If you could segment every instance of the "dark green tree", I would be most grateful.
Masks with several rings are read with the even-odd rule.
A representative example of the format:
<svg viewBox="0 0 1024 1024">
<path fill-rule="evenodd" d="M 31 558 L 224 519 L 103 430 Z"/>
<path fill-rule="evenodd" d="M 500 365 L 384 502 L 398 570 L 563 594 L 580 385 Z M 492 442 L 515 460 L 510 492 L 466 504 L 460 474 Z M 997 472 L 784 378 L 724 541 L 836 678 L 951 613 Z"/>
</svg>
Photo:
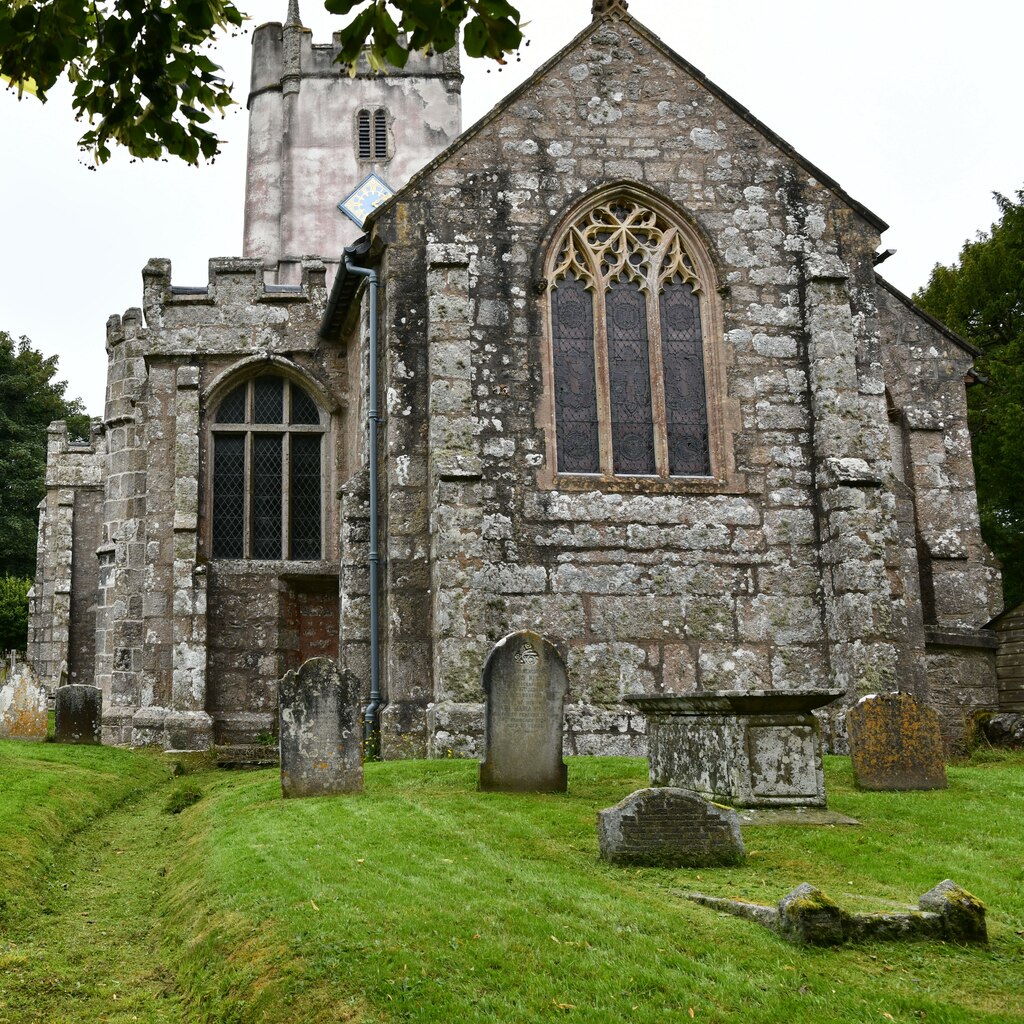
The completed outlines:
<svg viewBox="0 0 1024 1024">
<path fill-rule="evenodd" d="M 111 156 L 111 144 L 123 145 L 135 158 L 160 158 L 166 153 L 192 163 L 216 157 L 221 142 L 207 124 L 235 101 L 208 51 L 218 35 L 239 29 L 246 17 L 230 0 L 0 0 L 0 76 L 20 93 L 28 92 L 43 100 L 63 73 L 72 81 L 75 117 L 90 124 L 79 143 L 101 164 Z M 522 42 L 519 12 L 506 0 L 325 0 L 326 9 L 337 14 L 356 14 L 341 30 L 341 60 L 352 67 L 365 44 L 373 66 L 404 66 L 410 51 L 445 51 L 456 45 L 464 22 L 464 47 L 469 56 L 488 56 L 500 62 Z"/>
<path fill-rule="evenodd" d="M 0 576 L 32 577 L 35 569 L 38 504 L 44 495 L 48 424 L 53 420 L 67 419 L 71 436 L 88 436 L 89 424 L 79 400 L 70 401 L 65 398 L 66 382 L 54 380 L 57 369 L 57 356 L 46 358 L 23 337 L 17 342 L 6 332 L 0 331 Z"/>
<path fill-rule="evenodd" d="M 964 244 L 956 265 L 935 267 L 927 285 L 913 296 L 920 306 L 983 351 L 975 367 L 986 383 L 969 389 L 968 399 L 982 527 L 985 539 L 1003 564 L 1004 594 L 1008 608 L 1024 601 L 1024 190 L 1018 190 L 1014 199 L 995 193 L 1001 216 L 989 231 Z"/>
</svg>

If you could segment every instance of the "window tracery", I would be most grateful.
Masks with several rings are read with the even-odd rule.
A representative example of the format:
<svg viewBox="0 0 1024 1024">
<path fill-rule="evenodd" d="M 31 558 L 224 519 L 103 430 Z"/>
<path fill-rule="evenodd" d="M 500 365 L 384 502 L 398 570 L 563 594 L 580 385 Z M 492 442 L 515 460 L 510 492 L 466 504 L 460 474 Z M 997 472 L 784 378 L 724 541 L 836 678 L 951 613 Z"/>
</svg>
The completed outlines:
<svg viewBox="0 0 1024 1024">
<path fill-rule="evenodd" d="M 621 196 L 594 206 L 574 219 L 553 245 L 555 256 L 548 279 L 551 304 L 551 345 L 557 472 L 619 476 L 639 475 L 661 477 L 710 476 L 709 426 L 705 382 L 702 298 L 706 289 L 682 231 L 669 218 L 635 198 Z"/>
</svg>

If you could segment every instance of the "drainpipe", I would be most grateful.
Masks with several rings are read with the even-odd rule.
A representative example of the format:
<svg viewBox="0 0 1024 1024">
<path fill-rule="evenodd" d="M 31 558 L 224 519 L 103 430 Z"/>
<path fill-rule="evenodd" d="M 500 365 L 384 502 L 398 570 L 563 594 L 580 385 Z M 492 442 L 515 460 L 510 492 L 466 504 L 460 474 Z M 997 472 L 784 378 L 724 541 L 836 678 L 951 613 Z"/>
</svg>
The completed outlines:
<svg viewBox="0 0 1024 1024">
<path fill-rule="evenodd" d="M 368 425 L 369 491 L 369 552 L 370 620 L 370 701 L 364 713 L 364 746 L 366 759 L 378 759 L 380 754 L 380 712 L 382 705 L 380 689 L 379 621 L 379 566 L 377 501 L 378 497 L 378 456 L 377 437 L 379 420 L 377 379 L 378 373 L 378 275 L 375 270 L 356 265 L 347 249 L 344 255 L 345 272 L 367 279 L 369 290 L 369 378 Z"/>
</svg>

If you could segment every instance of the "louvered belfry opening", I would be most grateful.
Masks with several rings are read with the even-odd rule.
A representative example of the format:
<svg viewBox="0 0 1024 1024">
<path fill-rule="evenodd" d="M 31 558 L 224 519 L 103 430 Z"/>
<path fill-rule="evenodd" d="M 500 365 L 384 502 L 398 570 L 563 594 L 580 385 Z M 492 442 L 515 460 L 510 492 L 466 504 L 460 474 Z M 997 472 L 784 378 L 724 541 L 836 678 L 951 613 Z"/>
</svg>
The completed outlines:
<svg viewBox="0 0 1024 1024">
<path fill-rule="evenodd" d="M 703 285 L 678 225 L 634 197 L 624 196 L 597 205 L 576 219 L 556 241 L 554 267 L 550 275 L 552 366 L 557 472 L 612 476 L 691 477 L 711 475 L 701 304 Z"/>
<path fill-rule="evenodd" d="M 357 145 L 359 158 L 369 160 L 389 160 L 389 135 L 387 110 L 380 108 L 372 112 L 365 109 L 359 111 L 357 118 Z"/>
<path fill-rule="evenodd" d="M 371 134 L 371 116 L 369 110 L 361 110 L 358 114 L 358 155 L 360 159 L 372 159 Z"/>
<path fill-rule="evenodd" d="M 213 558 L 315 560 L 323 556 L 323 448 L 325 429 L 318 404 L 300 385 L 284 377 L 263 374 L 238 385 L 220 402 L 211 428 L 212 550 Z"/>
</svg>

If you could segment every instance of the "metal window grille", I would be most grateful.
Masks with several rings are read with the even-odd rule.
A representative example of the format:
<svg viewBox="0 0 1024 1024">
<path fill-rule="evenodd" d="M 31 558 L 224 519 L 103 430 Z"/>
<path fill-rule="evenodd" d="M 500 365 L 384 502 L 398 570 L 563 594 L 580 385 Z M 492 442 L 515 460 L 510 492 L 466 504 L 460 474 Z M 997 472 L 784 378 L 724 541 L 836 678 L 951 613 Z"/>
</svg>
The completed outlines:
<svg viewBox="0 0 1024 1024">
<path fill-rule="evenodd" d="M 240 558 L 244 555 L 245 475 L 245 435 L 215 435 L 213 449 L 213 523 L 212 552 L 214 558 Z"/>
<path fill-rule="evenodd" d="M 321 532 L 321 435 L 304 434 L 291 437 L 290 521 L 292 558 L 297 559 L 311 559 L 319 557 Z"/>
</svg>

